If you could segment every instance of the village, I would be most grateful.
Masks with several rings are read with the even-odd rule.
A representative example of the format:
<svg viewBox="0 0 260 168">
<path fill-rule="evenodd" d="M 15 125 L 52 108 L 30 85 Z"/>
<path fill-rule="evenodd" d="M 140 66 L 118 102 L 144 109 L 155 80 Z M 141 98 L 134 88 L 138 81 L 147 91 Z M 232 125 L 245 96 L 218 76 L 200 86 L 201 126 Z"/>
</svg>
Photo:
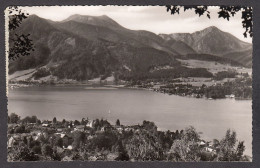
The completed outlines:
<svg viewBox="0 0 260 168">
<path fill-rule="evenodd" d="M 136 88 L 141 88 L 160 93 L 171 95 L 185 96 L 190 97 L 196 98 L 217 99 L 229 98 L 240 99 L 251 99 L 252 95 L 252 78 L 245 75 L 239 78 L 235 78 L 233 79 L 220 81 L 206 78 L 184 78 L 168 80 L 162 82 L 154 81 L 146 80 L 148 81 L 141 81 L 134 83 L 129 83 L 125 87 Z"/>
<path fill-rule="evenodd" d="M 64 161 L 81 160 L 89 160 L 93 161 L 98 160 L 105 160 L 109 161 L 116 160 L 128 160 L 132 161 L 139 160 L 172 160 L 174 155 L 174 144 L 184 140 L 187 133 L 191 130 L 197 136 L 196 139 L 191 139 L 187 141 L 192 141 L 192 145 L 195 145 L 199 151 L 201 160 L 211 161 L 215 160 L 221 151 L 221 141 L 215 140 L 211 142 L 208 142 L 200 138 L 199 133 L 197 133 L 193 127 L 183 130 L 176 130 L 175 132 L 167 131 L 158 131 L 157 127 L 153 122 L 147 121 L 143 121 L 142 125 L 122 125 L 118 119 L 113 126 L 107 120 L 99 119 L 92 120 L 83 118 L 81 121 L 66 121 L 65 119 L 59 121 L 54 117 L 52 121 L 45 120 L 41 122 L 36 116 L 28 117 L 21 120 L 16 114 L 12 113 L 9 118 L 8 131 L 8 160 L 12 161 L 25 160 L 60 160 Z M 183 144 L 187 151 L 191 150 L 190 142 L 187 142 L 187 144 Z"/>
</svg>

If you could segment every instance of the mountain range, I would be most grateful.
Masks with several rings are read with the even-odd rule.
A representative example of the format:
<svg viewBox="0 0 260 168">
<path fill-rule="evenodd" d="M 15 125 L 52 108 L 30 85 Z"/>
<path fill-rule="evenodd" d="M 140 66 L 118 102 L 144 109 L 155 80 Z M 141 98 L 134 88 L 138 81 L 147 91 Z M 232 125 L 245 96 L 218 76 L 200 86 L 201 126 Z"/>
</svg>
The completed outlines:
<svg viewBox="0 0 260 168">
<path fill-rule="evenodd" d="M 9 74 L 22 70 L 43 67 L 47 67 L 52 74 L 60 78 L 83 80 L 91 79 L 100 76 L 109 76 L 113 72 L 117 72 L 123 76 L 149 73 L 151 69 L 157 66 L 169 65 L 173 67 L 181 67 L 180 63 L 177 59 L 203 59 L 206 54 L 208 59 L 211 58 L 214 60 L 249 67 L 252 65 L 252 44 L 247 43 L 240 40 L 231 34 L 224 32 L 213 26 L 207 28 L 203 30 L 192 33 L 157 34 L 143 30 L 132 30 L 125 28 L 109 17 L 105 15 L 99 16 L 91 16 L 73 15 L 62 21 L 57 22 L 41 18 L 33 14 L 23 21 L 19 28 L 9 33 L 11 38 L 15 33 L 20 34 L 29 34 L 33 42 L 35 49 L 29 56 L 23 57 L 9 63 Z"/>
</svg>

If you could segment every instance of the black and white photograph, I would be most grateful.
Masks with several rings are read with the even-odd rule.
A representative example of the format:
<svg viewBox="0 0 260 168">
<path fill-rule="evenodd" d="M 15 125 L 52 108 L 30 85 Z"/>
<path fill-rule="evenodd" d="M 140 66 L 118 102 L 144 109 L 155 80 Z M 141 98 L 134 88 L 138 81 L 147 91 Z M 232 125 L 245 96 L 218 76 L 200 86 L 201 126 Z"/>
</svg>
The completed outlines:
<svg viewBox="0 0 260 168">
<path fill-rule="evenodd" d="M 111 161 L 146 162 L 153 161 L 176 162 L 252 162 L 252 68 L 253 8 L 245 6 L 180 6 L 176 5 L 156 6 L 10 6 L 5 9 L 6 75 L 8 107 L 7 138 L 7 162 L 58 161 Z"/>
</svg>

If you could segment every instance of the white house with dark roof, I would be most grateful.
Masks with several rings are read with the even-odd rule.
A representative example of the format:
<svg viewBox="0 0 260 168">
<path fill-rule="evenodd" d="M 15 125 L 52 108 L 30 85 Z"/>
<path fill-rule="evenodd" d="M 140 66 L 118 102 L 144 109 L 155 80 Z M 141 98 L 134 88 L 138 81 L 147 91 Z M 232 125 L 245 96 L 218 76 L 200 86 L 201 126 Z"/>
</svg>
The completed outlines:
<svg viewBox="0 0 260 168">
<path fill-rule="evenodd" d="M 85 125 L 88 127 L 89 127 L 93 128 L 94 122 L 93 120 L 89 120 L 87 124 Z"/>
</svg>

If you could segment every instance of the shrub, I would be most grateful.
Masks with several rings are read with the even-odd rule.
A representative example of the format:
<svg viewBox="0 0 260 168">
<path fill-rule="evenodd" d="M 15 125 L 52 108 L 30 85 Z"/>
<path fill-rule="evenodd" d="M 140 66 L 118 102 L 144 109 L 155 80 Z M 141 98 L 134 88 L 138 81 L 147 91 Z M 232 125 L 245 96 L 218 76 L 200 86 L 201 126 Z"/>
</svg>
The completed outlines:
<svg viewBox="0 0 260 168">
<path fill-rule="evenodd" d="M 41 154 L 41 147 L 39 146 L 34 146 L 32 149 L 32 151 L 36 154 Z"/>
<path fill-rule="evenodd" d="M 14 129 L 16 130 L 13 132 L 18 133 L 26 133 L 25 127 L 26 126 L 22 125 L 20 126 Z"/>
</svg>

